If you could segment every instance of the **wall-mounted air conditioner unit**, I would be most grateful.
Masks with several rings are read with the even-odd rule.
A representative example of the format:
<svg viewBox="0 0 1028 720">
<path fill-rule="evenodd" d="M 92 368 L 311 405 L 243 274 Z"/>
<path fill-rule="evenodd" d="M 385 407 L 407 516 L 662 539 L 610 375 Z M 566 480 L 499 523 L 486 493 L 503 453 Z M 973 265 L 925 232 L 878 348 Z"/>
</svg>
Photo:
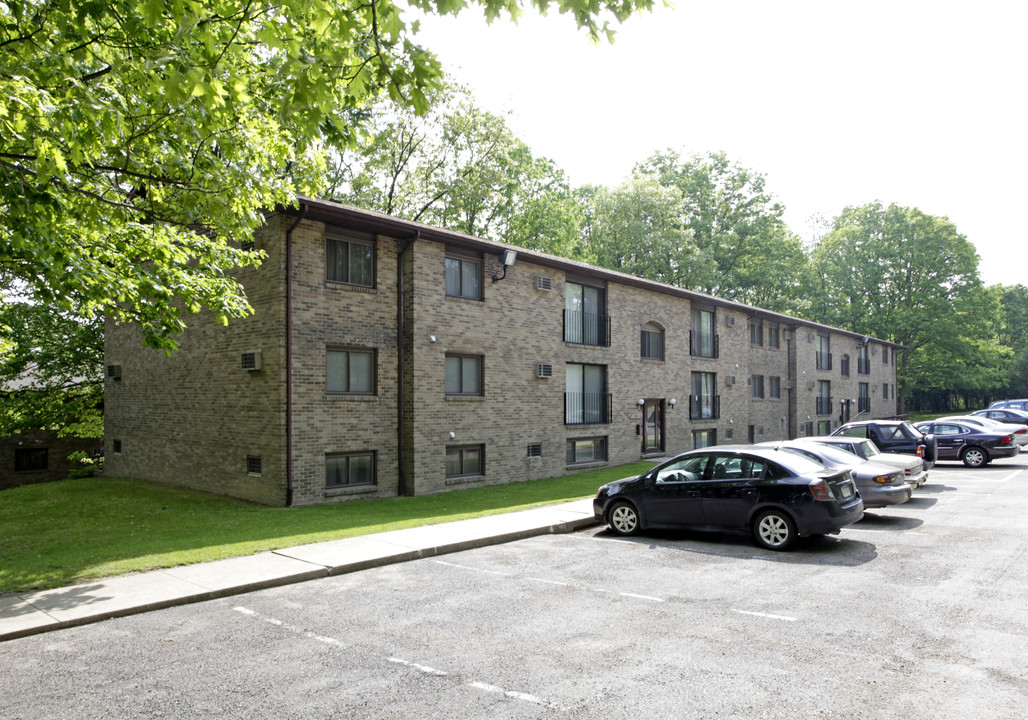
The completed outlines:
<svg viewBox="0 0 1028 720">
<path fill-rule="evenodd" d="M 551 363 L 536 363 L 536 378 L 551 378 L 553 374 L 553 368 Z"/>
<path fill-rule="evenodd" d="M 726 375 L 726 385 L 734 385 L 736 382 L 736 376 L 732 375 L 728 375 L 727 377 Z"/>
<path fill-rule="evenodd" d="M 816 339 L 816 335 L 813 333 L 809 333 L 808 336 L 808 342 L 813 343 Z"/>
<path fill-rule="evenodd" d="M 786 380 L 784 381 L 783 382 L 783 387 L 786 389 L 792 389 L 793 385 L 791 380 Z"/>
<path fill-rule="evenodd" d="M 536 289 L 543 291 L 552 291 L 552 278 L 545 276 L 536 276 Z"/>
<path fill-rule="evenodd" d="M 792 339 L 792 332 L 788 330 L 784 330 L 786 331 L 783 331 L 783 335 L 784 339 L 788 341 Z"/>
<path fill-rule="evenodd" d="M 726 326 L 730 327 L 734 327 L 736 324 L 736 318 L 730 315 L 726 315 L 725 320 Z"/>
<path fill-rule="evenodd" d="M 816 385 L 816 381 L 811 381 L 809 382 L 808 383 L 808 389 L 811 390 L 815 389 Z"/>
<path fill-rule="evenodd" d="M 240 358 L 240 366 L 243 371 L 257 371 L 261 370 L 262 364 L 262 355 L 261 350 L 242 351 Z"/>
</svg>

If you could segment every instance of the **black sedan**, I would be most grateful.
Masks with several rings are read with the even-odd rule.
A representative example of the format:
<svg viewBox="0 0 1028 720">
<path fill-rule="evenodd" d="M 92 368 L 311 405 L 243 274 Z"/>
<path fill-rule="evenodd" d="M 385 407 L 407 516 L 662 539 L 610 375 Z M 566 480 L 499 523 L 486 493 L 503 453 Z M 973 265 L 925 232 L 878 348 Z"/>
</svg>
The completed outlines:
<svg viewBox="0 0 1028 720">
<path fill-rule="evenodd" d="M 937 440 L 939 460 L 959 460 L 969 467 L 983 467 L 997 457 L 1011 457 L 1019 455 L 1020 449 L 1015 442 L 1012 434 L 992 431 L 972 424 L 946 420 L 940 421 L 919 423 L 915 426 L 922 432 L 934 434 Z"/>
<path fill-rule="evenodd" d="M 833 534 L 863 517 L 863 504 L 848 470 L 832 470 L 801 456 L 772 448 L 749 446 L 715 446 L 682 454 L 637 477 L 626 478 L 602 486 L 593 502 L 595 516 L 619 535 L 631 535 L 645 528 L 684 528 L 750 532 L 757 544 L 767 549 L 784 550 L 793 545 L 798 537 L 821 534 Z"/>
</svg>

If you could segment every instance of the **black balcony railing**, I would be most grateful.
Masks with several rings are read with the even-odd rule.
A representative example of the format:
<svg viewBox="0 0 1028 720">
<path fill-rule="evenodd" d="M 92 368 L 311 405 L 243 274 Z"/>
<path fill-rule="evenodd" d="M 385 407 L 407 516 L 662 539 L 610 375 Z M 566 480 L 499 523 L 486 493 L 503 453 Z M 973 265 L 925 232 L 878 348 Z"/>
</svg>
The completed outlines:
<svg viewBox="0 0 1028 720">
<path fill-rule="evenodd" d="M 697 333 L 694 331 L 690 331 L 690 355 L 696 357 L 719 358 L 719 335 L 707 333 Z"/>
<path fill-rule="evenodd" d="M 857 358 L 857 370 L 858 374 L 866 375 L 870 373 L 870 358 Z"/>
<path fill-rule="evenodd" d="M 816 415 L 830 415 L 832 412 L 833 402 L 831 397 L 818 396 L 816 399 Z"/>
<path fill-rule="evenodd" d="M 690 395 L 690 420 L 719 419 L 720 415 L 720 395 Z"/>
<path fill-rule="evenodd" d="M 572 310 L 564 310 L 564 342 L 596 346 L 610 346 L 610 318 L 605 315 Z"/>
<path fill-rule="evenodd" d="M 610 422 L 612 408 L 610 393 L 565 393 L 565 425 L 604 424 Z"/>
<path fill-rule="evenodd" d="M 858 412 L 862 413 L 866 413 L 870 412 L 871 408 L 871 401 L 870 397 L 863 396 L 865 397 L 858 397 Z"/>
<path fill-rule="evenodd" d="M 831 352 L 816 351 L 816 370 L 832 370 L 832 362 L 833 358 Z"/>
</svg>

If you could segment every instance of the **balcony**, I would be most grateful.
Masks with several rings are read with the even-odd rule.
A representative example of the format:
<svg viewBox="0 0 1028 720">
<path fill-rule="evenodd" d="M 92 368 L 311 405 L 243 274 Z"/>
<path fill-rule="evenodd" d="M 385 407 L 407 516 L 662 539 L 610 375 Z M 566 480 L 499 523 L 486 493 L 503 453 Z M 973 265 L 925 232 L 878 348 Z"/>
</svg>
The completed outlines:
<svg viewBox="0 0 1028 720">
<path fill-rule="evenodd" d="M 857 363 L 857 370 L 858 374 L 866 375 L 870 374 L 870 358 L 858 358 Z"/>
<path fill-rule="evenodd" d="M 720 395 L 690 395 L 690 420 L 696 420 L 719 419 L 720 415 Z"/>
<path fill-rule="evenodd" d="M 611 393 L 565 393 L 565 425 L 605 424 L 610 422 L 612 411 Z"/>
<path fill-rule="evenodd" d="M 696 333 L 690 330 L 690 353 L 692 357 L 719 358 L 719 335 L 706 333 Z"/>
<path fill-rule="evenodd" d="M 833 360 L 832 353 L 828 352 L 818 351 L 816 353 L 816 370 L 832 370 Z"/>
<path fill-rule="evenodd" d="M 816 399 L 816 415 L 832 415 L 833 399 L 830 397 L 817 396 Z"/>
<path fill-rule="evenodd" d="M 863 413 L 869 413 L 871 410 L 871 401 L 870 397 L 863 396 L 858 398 L 858 412 Z"/>
<path fill-rule="evenodd" d="M 605 315 L 572 310 L 564 310 L 564 342 L 595 346 L 610 347 L 610 318 Z"/>
</svg>

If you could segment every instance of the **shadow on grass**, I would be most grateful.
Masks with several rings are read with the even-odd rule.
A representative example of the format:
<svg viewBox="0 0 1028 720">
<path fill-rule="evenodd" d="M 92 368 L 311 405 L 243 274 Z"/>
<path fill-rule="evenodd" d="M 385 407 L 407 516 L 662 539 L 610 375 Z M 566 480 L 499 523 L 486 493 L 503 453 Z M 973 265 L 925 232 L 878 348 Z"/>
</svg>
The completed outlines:
<svg viewBox="0 0 1028 720">
<path fill-rule="evenodd" d="M 594 495 L 599 485 L 649 469 L 652 463 L 635 464 L 555 478 L 460 490 L 430 496 L 357 500 L 337 504 L 284 508 L 273 508 L 185 489 L 119 478 L 89 478 L 18 487 L 0 493 L 0 594 L 47 589 L 112 575 L 252 554 L 262 551 L 526 509 L 547 504 L 565 502 Z"/>
</svg>

